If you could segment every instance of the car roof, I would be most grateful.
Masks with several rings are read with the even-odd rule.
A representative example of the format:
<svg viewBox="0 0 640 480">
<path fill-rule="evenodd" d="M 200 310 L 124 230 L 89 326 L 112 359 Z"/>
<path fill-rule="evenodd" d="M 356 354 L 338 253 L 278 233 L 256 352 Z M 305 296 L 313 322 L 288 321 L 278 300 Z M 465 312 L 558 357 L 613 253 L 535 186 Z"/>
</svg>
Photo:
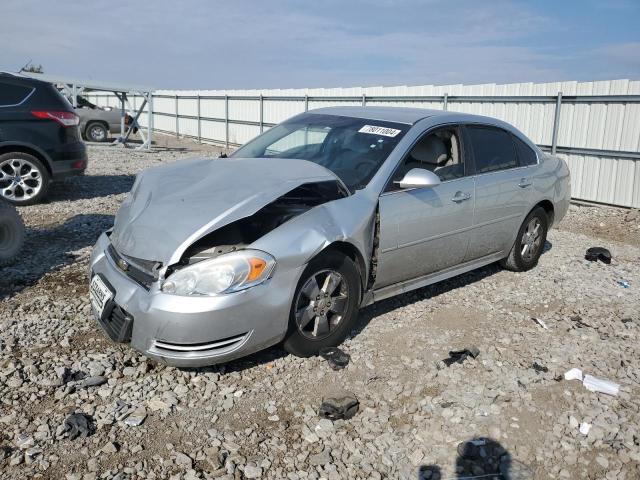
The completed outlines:
<svg viewBox="0 0 640 480">
<path fill-rule="evenodd" d="M 495 118 L 459 112 L 421 108 L 372 106 L 336 106 L 334 107 L 324 107 L 308 111 L 307 113 L 333 115 L 391 122 L 402 123 L 412 125 L 423 119 L 431 117 L 446 117 L 446 122 L 474 122 L 506 127 L 512 127 L 504 122 Z"/>
<path fill-rule="evenodd" d="M 24 85 L 28 85 L 33 87 L 44 84 L 47 84 L 47 82 L 22 75 L 20 74 L 9 72 L 0 71 L 0 80 L 5 79 L 3 80 L 8 80 L 19 83 Z"/>
<path fill-rule="evenodd" d="M 307 113 L 333 115 L 366 119 L 410 124 L 412 125 L 421 119 L 443 113 L 447 113 L 438 110 L 417 108 L 397 107 L 369 106 L 362 107 L 360 106 L 338 106 L 334 107 L 325 107 L 311 110 Z"/>
</svg>

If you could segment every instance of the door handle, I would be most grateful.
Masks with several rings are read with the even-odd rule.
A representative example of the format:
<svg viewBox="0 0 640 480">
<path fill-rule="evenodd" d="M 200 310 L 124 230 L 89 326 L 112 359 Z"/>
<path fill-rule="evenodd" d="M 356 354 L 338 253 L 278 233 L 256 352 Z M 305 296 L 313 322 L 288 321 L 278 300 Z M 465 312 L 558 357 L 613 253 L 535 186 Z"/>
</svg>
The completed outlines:
<svg viewBox="0 0 640 480">
<path fill-rule="evenodd" d="M 471 194 L 469 193 L 464 193 L 460 191 L 458 191 L 452 198 L 451 200 L 456 203 L 458 203 L 462 202 L 471 198 Z"/>
<path fill-rule="evenodd" d="M 531 186 L 532 184 L 531 180 L 527 178 L 521 178 L 519 183 L 518 184 L 519 187 L 524 188 Z"/>
</svg>

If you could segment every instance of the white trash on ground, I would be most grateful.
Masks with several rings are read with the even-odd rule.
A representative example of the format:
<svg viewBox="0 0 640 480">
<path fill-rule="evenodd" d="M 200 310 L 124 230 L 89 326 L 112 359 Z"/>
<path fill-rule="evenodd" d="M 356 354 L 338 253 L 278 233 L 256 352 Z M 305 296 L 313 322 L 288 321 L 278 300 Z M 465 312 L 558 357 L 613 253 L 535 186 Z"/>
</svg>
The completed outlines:
<svg viewBox="0 0 640 480">
<path fill-rule="evenodd" d="M 586 436 L 589 432 L 592 426 L 592 424 L 586 422 L 582 422 L 580 425 L 579 429 L 580 433 Z"/>
<path fill-rule="evenodd" d="M 599 379 L 590 375 L 584 375 L 583 386 L 593 392 L 599 392 L 614 396 L 618 395 L 620 385 L 611 381 L 607 380 Z"/>
<path fill-rule="evenodd" d="M 564 374 L 565 381 L 566 380 L 578 380 L 582 381 L 583 379 L 583 375 L 581 370 L 577 368 L 572 368 Z"/>
</svg>

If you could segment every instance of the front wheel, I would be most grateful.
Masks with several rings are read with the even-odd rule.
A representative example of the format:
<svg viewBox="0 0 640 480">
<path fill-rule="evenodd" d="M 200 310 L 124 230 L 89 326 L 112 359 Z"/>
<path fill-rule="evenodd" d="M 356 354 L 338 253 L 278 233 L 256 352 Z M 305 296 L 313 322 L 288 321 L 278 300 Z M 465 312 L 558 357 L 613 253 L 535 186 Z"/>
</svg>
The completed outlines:
<svg viewBox="0 0 640 480">
<path fill-rule="evenodd" d="M 514 244 L 508 257 L 500 262 L 503 267 L 512 271 L 520 272 L 529 270 L 536 266 L 544 248 L 548 229 L 548 217 L 546 212 L 542 207 L 537 207 L 528 214 L 520 228 Z"/>
<path fill-rule="evenodd" d="M 360 300 L 360 278 L 357 268 L 352 259 L 338 252 L 330 251 L 320 255 L 309 263 L 302 275 L 297 287 L 290 314 L 288 335 L 284 342 L 284 347 L 289 353 L 302 357 L 316 355 L 323 348 L 337 346 L 344 340 L 353 327 L 357 317 Z"/>
</svg>

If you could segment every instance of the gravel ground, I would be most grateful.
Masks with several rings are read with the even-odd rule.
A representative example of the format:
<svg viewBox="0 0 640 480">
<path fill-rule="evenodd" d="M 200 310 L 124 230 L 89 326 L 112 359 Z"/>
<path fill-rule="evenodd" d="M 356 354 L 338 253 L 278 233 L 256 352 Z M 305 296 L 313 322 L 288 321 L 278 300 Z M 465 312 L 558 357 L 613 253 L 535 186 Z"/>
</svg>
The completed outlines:
<svg viewBox="0 0 640 480">
<path fill-rule="evenodd" d="M 0 478 L 102 479 L 113 478 L 232 479 L 251 478 L 296 479 L 465 478 L 503 469 L 506 478 L 543 478 L 640 479 L 640 217 L 637 211 L 573 206 L 564 222 L 549 234 L 549 243 L 537 269 L 519 275 L 493 266 L 370 306 L 361 312 L 358 327 L 342 347 L 352 358 L 346 369 L 334 372 L 322 358 L 298 359 L 276 347 L 231 364 L 202 369 L 177 369 L 151 362 L 127 347 L 110 343 L 90 315 L 86 273 L 90 250 L 99 233 L 110 226 L 117 209 L 141 169 L 196 155 L 218 155 L 215 148 L 160 136 L 161 147 L 150 153 L 91 145 L 88 175 L 56 185 L 47 204 L 19 209 L 28 228 L 28 241 L 18 264 L 3 270 L 0 280 Z M 347 392 L 359 398 L 360 410 L 352 419 L 332 421 L 317 417 L 322 398 Z M 576 380 L 564 380 L 564 373 L 573 367 L 620 384 L 618 397 L 591 392 Z M 72 440 L 62 424 L 75 411 L 91 416 L 96 432 Z M 609 265 L 584 261 L 585 248 L 596 245 L 610 248 L 615 260 Z M 449 351 L 477 345 L 481 355 L 447 367 L 442 363 Z M 485 438 L 485 446 L 462 443 Z M 584 423 L 593 425 L 586 435 L 579 432 Z"/>
</svg>

